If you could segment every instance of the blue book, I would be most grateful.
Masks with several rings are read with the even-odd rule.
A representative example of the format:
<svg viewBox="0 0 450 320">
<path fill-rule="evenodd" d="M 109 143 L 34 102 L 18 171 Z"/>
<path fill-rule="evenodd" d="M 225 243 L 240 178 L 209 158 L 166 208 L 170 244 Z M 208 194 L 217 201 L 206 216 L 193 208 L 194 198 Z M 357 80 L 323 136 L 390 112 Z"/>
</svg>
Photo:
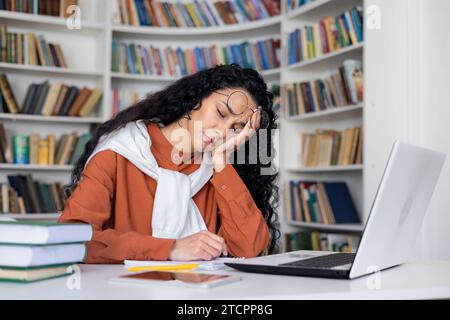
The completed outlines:
<svg viewBox="0 0 450 320">
<path fill-rule="evenodd" d="M 134 51 L 134 46 L 132 45 L 126 45 L 127 55 L 127 62 L 129 70 L 130 73 L 134 74 L 138 73 L 137 72 L 135 68 L 135 61 L 134 54 L 133 49 Z"/>
<path fill-rule="evenodd" d="M 216 16 L 212 10 L 210 6 L 208 1 L 207 1 L 204 3 L 208 11 L 212 17 L 216 26 L 220 26 L 220 23 L 216 17 Z"/>
<path fill-rule="evenodd" d="M 241 66 L 243 67 L 244 66 L 243 62 L 238 45 L 239 44 L 232 44 L 231 46 L 232 58 L 233 62 L 237 63 Z"/>
<path fill-rule="evenodd" d="M 248 41 L 246 42 L 245 42 L 244 46 L 246 54 L 247 61 L 249 61 L 249 67 L 254 69 L 256 68 L 256 64 L 252 55 L 251 45 Z"/>
<path fill-rule="evenodd" d="M 251 21 L 251 19 L 248 13 L 240 0 L 234 0 L 235 4 L 235 8 L 236 6 L 240 12 L 245 19 L 245 21 Z"/>
<path fill-rule="evenodd" d="M 346 182 L 323 182 L 324 187 L 326 191 L 327 195 L 336 223 L 360 223 L 358 215 L 349 191 Z"/>
<path fill-rule="evenodd" d="M 362 27 L 360 23 L 359 16 L 356 8 L 354 8 L 351 10 L 351 14 L 357 35 L 358 42 L 364 41 L 363 40 L 363 38 Z"/>
<path fill-rule="evenodd" d="M 176 50 L 177 54 L 178 62 L 179 60 L 181 72 L 183 76 L 187 75 L 186 67 L 184 63 L 184 59 L 182 50 L 179 46 Z"/>
<path fill-rule="evenodd" d="M 210 26 L 210 24 L 207 18 L 203 13 L 202 9 L 201 9 L 199 4 L 197 0 L 194 0 L 193 5 L 194 10 L 196 14 L 200 19 L 202 21 L 203 27 L 208 26 Z"/>
<path fill-rule="evenodd" d="M 257 45 L 259 49 L 262 62 L 263 68 L 263 70 L 265 70 L 269 69 L 269 66 L 267 62 L 267 57 L 265 53 L 265 48 L 263 42 L 264 41 L 259 41 L 258 40 Z"/>
<path fill-rule="evenodd" d="M 260 7 L 260 2 L 258 1 L 253 1 L 251 0 L 251 3 L 252 1 L 254 5 L 256 9 L 256 10 L 258 13 L 259 19 L 267 18 L 267 17 L 264 13 Z"/>
<path fill-rule="evenodd" d="M 202 61 L 202 56 L 201 49 L 199 47 L 195 47 L 194 49 L 194 53 L 196 64 L 198 70 L 202 70 L 204 69 L 204 65 Z"/>
<path fill-rule="evenodd" d="M 143 0 L 135 0 L 136 7 L 140 24 L 140 25 L 145 26 L 149 26 L 150 24 L 148 20 L 146 11 L 145 6 Z"/>
</svg>

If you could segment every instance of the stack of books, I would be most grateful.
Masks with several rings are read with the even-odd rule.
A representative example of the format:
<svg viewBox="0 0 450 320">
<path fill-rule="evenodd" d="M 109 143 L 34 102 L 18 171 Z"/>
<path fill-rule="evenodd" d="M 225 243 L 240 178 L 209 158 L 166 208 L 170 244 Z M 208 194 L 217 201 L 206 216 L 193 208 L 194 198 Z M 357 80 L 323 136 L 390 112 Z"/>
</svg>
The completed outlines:
<svg viewBox="0 0 450 320">
<path fill-rule="evenodd" d="M 113 23 L 137 26 L 172 27 L 206 27 L 228 25 L 260 20 L 281 14 L 280 13 L 280 0 L 255 0 L 211 1 L 197 0 L 186 2 L 177 2 L 145 0 L 113 0 Z"/>
<path fill-rule="evenodd" d="M 347 186 L 346 182 L 304 181 L 289 180 L 285 182 L 284 187 L 285 214 L 288 221 L 294 221 L 310 223 L 334 224 L 351 223 L 359 223 L 360 221 L 353 201 Z"/>
<path fill-rule="evenodd" d="M 70 6 L 78 4 L 78 0 L 30 0 L 2 0 L 0 3 L 0 10 L 5 10 L 15 12 L 25 13 L 39 15 L 48 15 L 53 16 L 68 17 L 70 13 L 67 12 L 67 10 Z"/>
<path fill-rule="evenodd" d="M 80 135 L 75 131 L 71 133 L 63 133 L 56 143 L 56 134 L 50 134 L 45 138 L 41 138 L 40 133 L 33 133 L 29 135 L 16 134 L 12 136 L 13 159 L 13 163 L 18 164 L 56 165 L 74 165 L 77 161 L 83 152 L 86 144 L 92 137 L 92 133 L 88 132 Z M 6 154 L 10 153 L 2 149 L 1 152 L 0 160 L 7 160 Z"/>
<path fill-rule="evenodd" d="M 7 63 L 34 65 L 53 67 L 67 67 L 66 61 L 60 45 L 55 43 L 50 43 L 46 41 L 43 35 L 36 36 L 33 32 L 21 33 L 8 32 L 6 26 L 0 26 L 0 37 L 1 49 L 0 62 Z"/>
<path fill-rule="evenodd" d="M 300 158 L 300 163 L 302 167 L 316 167 L 339 166 L 362 164 L 363 132 L 362 127 L 347 128 L 343 131 L 329 130 L 318 130 L 314 133 L 300 133 L 300 141 L 301 145 Z"/>
<path fill-rule="evenodd" d="M 93 229 L 91 225 L 85 224 L 29 222 L 5 221 L 0 221 L 0 281 L 26 282 L 24 283 L 69 275 L 74 271 L 71 266 L 75 263 L 84 261 L 87 252 L 86 242 L 91 240 L 93 235 Z"/>
<path fill-rule="evenodd" d="M 9 184 L 1 184 L 0 209 L 0 213 L 9 214 L 52 213 L 63 210 L 65 202 L 65 198 L 61 183 L 60 182 L 46 183 L 34 180 L 31 175 L 8 175 L 7 177 Z"/>
<path fill-rule="evenodd" d="M 242 66 L 259 70 L 268 70 L 280 67 L 281 47 L 280 49 L 281 39 L 267 39 L 251 43 L 248 41 L 238 44 L 232 44 L 224 46 L 220 48 L 216 45 L 208 47 L 183 48 L 179 47 L 174 50 L 171 46 L 164 48 L 158 48 L 152 45 L 147 48 L 140 44 L 120 43 L 115 39 L 112 43 L 112 71 L 115 72 L 145 75 L 162 75 L 179 77 L 189 75 L 201 70 L 212 67 L 220 63 L 225 64 L 237 63 Z"/>
<path fill-rule="evenodd" d="M 306 25 L 289 33 L 287 41 L 288 64 L 293 64 L 297 62 L 304 61 L 322 56 L 324 54 L 332 52 L 350 46 L 363 42 L 363 8 L 358 6 L 346 11 L 338 16 L 334 17 L 329 16 L 314 24 L 310 25 Z"/>
<path fill-rule="evenodd" d="M 297 83 L 287 83 L 282 86 L 286 94 L 287 102 L 285 113 L 289 116 L 303 115 L 308 113 L 322 111 L 342 106 L 354 105 L 363 101 L 363 73 L 361 60 L 346 60 L 340 68 L 336 71 L 328 72 L 326 77 L 319 79 Z"/>
<path fill-rule="evenodd" d="M 4 74 L 0 74 L 0 112 L 18 114 L 35 114 L 49 116 L 60 116 L 87 117 L 94 113 L 101 102 L 102 92 L 99 88 L 92 88 L 72 86 L 60 83 L 54 83 L 50 84 L 48 80 L 41 83 L 32 83 L 28 88 L 23 102 L 20 108 L 9 83 L 7 76 Z"/>
<path fill-rule="evenodd" d="M 355 236 L 342 234 L 324 233 L 313 231 L 298 231 L 300 232 L 288 233 L 285 234 L 285 251 L 307 250 L 324 251 L 347 252 L 355 252 L 359 244 L 360 238 L 359 236 Z"/>
</svg>

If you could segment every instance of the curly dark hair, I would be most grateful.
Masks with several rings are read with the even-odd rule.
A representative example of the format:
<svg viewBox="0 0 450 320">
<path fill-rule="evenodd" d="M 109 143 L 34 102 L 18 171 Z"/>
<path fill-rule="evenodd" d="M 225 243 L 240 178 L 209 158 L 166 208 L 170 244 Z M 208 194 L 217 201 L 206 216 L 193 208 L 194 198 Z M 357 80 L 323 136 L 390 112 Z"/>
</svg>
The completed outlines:
<svg viewBox="0 0 450 320">
<path fill-rule="evenodd" d="M 85 164 L 98 142 L 100 137 L 124 126 L 129 122 L 143 119 L 146 124 L 152 122 L 161 123 L 165 126 L 180 119 L 196 107 L 201 107 L 201 101 L 210 95 L 216 90 L 226 88 L 244 88 L 269 116 L 269 124 L 268 131 L 276 128 L 276 115 L 273 109 L 273 94 L 267 90 L 267 86 L 261 75 L 256 70 L 249 68 L 243 68 L 235 63 L 225 65 L 219 65 L 179 79 L 159 91 L 151 93 L 131 107 L 119 112 L 111 119 L 99 125 L 90 141 L 86 145 L 83 153 L 76 163 L 71 175 L 71 183 L 64 186 L 66 199 L 72 193 L 81 177 Z M 262 164 L 258 158 L 256 163 L 249 161 L 249 152 L 245 152 L 245 162 L 240 164 L 236 161 L 232 163 L 237 172 L 249 190 L 257 206 L 262 213 L 269 228 L 271 241 L 265 252 L 274 253 L 279 251 L 278 240 L 280 236 L 278 216 L 276 210 L 279 203 L 278 187 L 276 183 L 278 175 L 274 169 L 272 174 L 261 174 L 262 168 L 273 169 L 272 160 L 275 152 L 270 134 L 267 134 L 262 147 L 270 151 L 270 162 Z M 261 139 L 255 134 L 258 148 Z M 249 148 L 250 139 L 242 147 Z M 231 158 L 235 160 L 238 152 L 235 151 Z"/>
</svg>

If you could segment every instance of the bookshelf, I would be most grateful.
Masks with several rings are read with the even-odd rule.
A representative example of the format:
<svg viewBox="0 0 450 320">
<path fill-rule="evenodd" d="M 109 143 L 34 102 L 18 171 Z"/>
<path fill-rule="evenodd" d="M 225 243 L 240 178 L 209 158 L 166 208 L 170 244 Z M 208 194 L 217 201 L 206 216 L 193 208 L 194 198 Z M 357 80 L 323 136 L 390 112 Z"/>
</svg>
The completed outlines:
<svg viewBox="0 0 450 320">
<path fill-rule="evenodd" d="M 365 164 L 358 164 L 339 166 L 313 167 L 302 167 L 299 160 L 300 150 L 300 133 L 310 133 L 318 129 L 332 129 L 341 131 L 351 127 L 364 126 L 364 109 L 365 100 L 356 104 L 341 106 L 319 111 L 296 115 L 289 115 L 285 108 L 284 115 L 280 120 L 280 150 L 279 160 L 280 166 L 280 193 L 281 205 L 279 214 L 282 222 L 282 235 L 299 231 L 304 231 L 358 235 L 362 232 L 364 223 L 367 218 L 364 208 L 364 178 Z M 306 25 L 312 25 L 327 16 L 335 16 L 355 6 L 363 6 L 363 0 L 316 0 L 290 11 L 287 11 L 287 2 L 284 10 L 285 14 L 281 24 L 282 46 L 284 50 L 281 74 L 281 85 L 290 83 L 308 81 L 323 78 L 328 71 L 338 69 L 346 59 L 354 59 L 363 61 L 365 41 L 326 53 L 316 57 L 289 64 L 287 48 L 289 33 Z M 360 219 L 361 224 L 330 224 L 311 222 L 296 221 L 287 217 L 286 200 L 283 193 L 284 185 L 289 180 L 318 181 L 342 181 L 346 182 Z M 282 109 L 287 107 L 287 93 L 282 91 Z M 283 248 L 287 246 L 283 236 L 282 242 Z"/>
<path fill-rule="evenodd" d="M 60 42 L 69 68 L 62 68 L 0 63 L 0 73 L 5 73 L 8 77 L 9 82 L 19 104 L 23 101 L 29 84 L 47 80 L 80 87 L 99 88 L 104 92 L 101 104 L 94 113 L 86 117 L 48 116 L 38 115 L 0 113 L 0 122 L 4 125 L 8 139 L 14 134 L 23 134 L 40 133 L 43 138 L 49 133 L 55 133 L 57 139 L 64 133 L 76 132 L 80 135 L 88 131 L 92 125 L 102 123 L 112 116 L 112 90 L 117 89 L 134 91 L 142 94 L 154 91 L 177 79 L 175 76 L 130 74 L 111 71 L 112 49 L 112 42 L 114 38 L 120 41 L 137 43 L 162 47 L 171 45 L 186 48 L 195 47 L 200 41 L 202 46 L 213 44 L 222 45 L 273 38 L 280 38 L 281 22 L 284 14 L 262 20 L 238 24 L 213 27 L 191 28 L 157 27 L 118 25 L 112 24 L 112 0 L 78 0 L 81 11 L 81 29 L 68 30 L 64 18 L 5 11 L 0 10 L 0 25 L 7 25 L 10 32 L 31 32 L 44 35 L 48 41 Z M 6 182 L 8 174 L 31 174 L 35 180 L 48 183 L 59 181 L 65 184 L 69 181 L 72 165 L 34 165 L 0 164 L 0 183 Z M 21 219 L 56 220 L 59 213 L 38 213 L 36 214 L 1 214 L 1 216 Z M 269 85 L 280 81 L 282 68 L 261 71 Z"/>
</svg>

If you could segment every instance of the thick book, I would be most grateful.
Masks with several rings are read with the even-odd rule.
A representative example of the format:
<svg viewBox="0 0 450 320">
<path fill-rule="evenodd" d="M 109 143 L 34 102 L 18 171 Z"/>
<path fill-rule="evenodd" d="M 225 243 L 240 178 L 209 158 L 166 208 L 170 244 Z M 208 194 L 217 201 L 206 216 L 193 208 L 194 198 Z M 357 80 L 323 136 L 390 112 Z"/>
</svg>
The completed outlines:
<svg viewBox="0 0 450 320">
<path fill-rule="evenodd" d="M 93 234 L 93 229 L 90 224 L 74 223 L 67 223 L 27 221 L 0 221 L 0 243 L 17 244 L 32 244 L 36 245 L 70 243 L 90 241 Z"/>
<path fill-rule="evenodd" d="M 54 278 L 73 274 L 73 268 L 70 267 L 74 264 L 62 264 L 60 265 L 54 265 L 42 267 L 19 268 L 13 267 L 0 267 L 0 281 L 16 282 L 25 283 L 33 282 L 41 280 Z"/>
<path fill-rule="evenodd" d="M 333 212 L 336 223 L 359 223 L 360 221 L 355 207 L 349 191 L 347 186 L 345 182 L 323 182 L 323 185 L 326 191 L 329 201 L 331 207 Z"/>
<path fill-rule="evenodd" d="M 81 262 L 85 259 L 87 251 L 85 243 L 71 243 L 69 244 L 39 245 L 32 245 L 0 244 L 0 267 L 32 267 L 52 265 L 56 264 L 73 263 Z"/>
</svg>

